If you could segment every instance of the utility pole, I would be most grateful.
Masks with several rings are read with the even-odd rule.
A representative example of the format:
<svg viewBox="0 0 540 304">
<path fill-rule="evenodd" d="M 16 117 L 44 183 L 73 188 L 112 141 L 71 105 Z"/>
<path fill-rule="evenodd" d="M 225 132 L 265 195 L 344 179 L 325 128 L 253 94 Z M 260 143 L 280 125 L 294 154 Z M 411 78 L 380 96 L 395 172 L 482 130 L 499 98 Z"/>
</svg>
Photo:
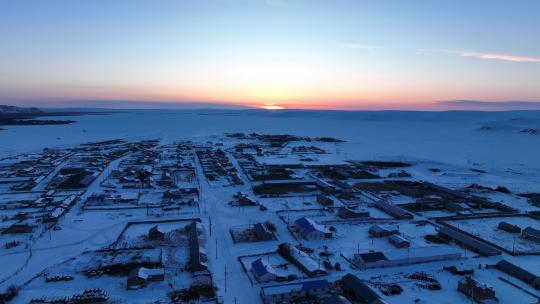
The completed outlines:
<svg viewBox="0 0 540 304">
<path fill-rule="evenodd" d="M 216 260 L 218 259 L 218 241 L 216 236 L 215 241 L 215 246 Z"/>
<path fill-rule="evenodd" d="M 227 268 L 225 263 L 224 275 L 225 275 L 224 279 L 225 289 L 225 293 L 227 293 Z"/>
</svg>

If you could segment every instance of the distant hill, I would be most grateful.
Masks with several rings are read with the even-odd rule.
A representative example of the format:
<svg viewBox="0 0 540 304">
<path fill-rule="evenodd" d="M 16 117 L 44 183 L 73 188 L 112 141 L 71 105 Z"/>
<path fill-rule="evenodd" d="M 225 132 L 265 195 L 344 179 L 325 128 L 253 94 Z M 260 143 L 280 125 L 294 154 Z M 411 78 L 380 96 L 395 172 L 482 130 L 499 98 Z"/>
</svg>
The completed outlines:
<svg viewBox="0 0 540 304">
<path fill-rule="evenodd" d="M 45 113 L 41 110 L 37 108 L 33 107 L 28 108 L 24 107 L 20 107 L 7 105 L 0 105 L 0 114 L 17 114 L 26 115 L 24 114 L 33 115 L 42 114 Z"/>
<path fill-rule="evenodd" d="M 43 125 L 66 124 L 70 124 L 76 122 L 72 120 L 65 120 L 35 119 L 36 117 L 49 116 L 64 116 L 83 115 L 87 113 L 67 112 L 58 113 L 56 112 L 46 112 L 34 107 L 20 107 L 8 105 L 0 105 L 0 126 L 13 125 Z"/>
</svg>

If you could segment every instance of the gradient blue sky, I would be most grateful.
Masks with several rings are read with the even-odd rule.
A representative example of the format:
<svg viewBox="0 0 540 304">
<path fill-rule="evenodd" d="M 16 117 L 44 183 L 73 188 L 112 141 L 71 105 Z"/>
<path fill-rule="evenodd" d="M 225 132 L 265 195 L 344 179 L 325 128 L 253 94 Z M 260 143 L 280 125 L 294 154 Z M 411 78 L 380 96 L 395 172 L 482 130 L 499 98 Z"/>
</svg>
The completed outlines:
<svg viewBox="0 0 540 304">
<path fill-rule="evenodd" d="M 289 108 L 324 108 L 351 109 L 374 108 L 429 108 L 429 103 L 443 100 L 540 101 L 540 1 L 438 1 L 361 1 L 343 0 L 321 1 L 272 0 L 156 1 L 64 0 L 1 0 L 0 5 L 0 102 L 23 105 L 70 104 L 70 100 L 114 100 L 223 102 L 259 107 L 272 104 Z"/>
</svg>

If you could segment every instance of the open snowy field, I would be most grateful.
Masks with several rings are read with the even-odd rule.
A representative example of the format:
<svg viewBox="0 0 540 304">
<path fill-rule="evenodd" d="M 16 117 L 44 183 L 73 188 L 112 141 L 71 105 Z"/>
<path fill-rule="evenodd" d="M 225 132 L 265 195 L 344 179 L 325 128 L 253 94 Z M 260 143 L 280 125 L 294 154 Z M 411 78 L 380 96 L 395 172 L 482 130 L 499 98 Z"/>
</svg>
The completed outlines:
<svg viewBox="0 0 540 304">
<path fill-rule="evenodd" d="M 85 142 L 117 138 L 131 139 L 157 137 L 165 141 L 221 134 L 225 132 L 239 132 L 282 133 L 313 136 L 332 136 L 348 141 L 336 151 L 347 159 L 364 159 L 405 156 L 456 164 L 503 170 L 512 168 L 511 174 L 539 174 L 540 160 L 537 156 L 540 146 L 540 135 L 520 132 L 521 128 L 539 128 L 534 124 L 540 121 L 540 111 L 488 112 L 406 112 L 396 111 L 352 112 L 314 111 L 279 111 L 273 112 L 254 110 L 242 111 L 226 110 L 131 110 L 105 115 L 94 115 L 70 117 L 65 119 L 74 119 L 78 123 L 67 125 L 21 126 L 10 126 L 0 132 L 0 155 L 8 155 L 21 152 L 39 150 L 45 147 L 67 145 Z"/>
<path fill-rule="evenodd" d="M 497 228 L 498 224 L 503 221 L 513 225 L 515 225 L 523 229 L 527 227 L 540 227 L 540 222 L 534 218 L 523 216 L 517 216 L 515 217 L 505 217 L 485 218 L 473 220 L 460 220 L 448 221 L 451 225 L 478 237 L 482 238 L 491 243 L 496 244 L 506 249 L 511 252 L 524 253 L 534 253 L 540 252 L 540 244 L 520 237 L 519 233 L 510 233 Z"/>
</svg>

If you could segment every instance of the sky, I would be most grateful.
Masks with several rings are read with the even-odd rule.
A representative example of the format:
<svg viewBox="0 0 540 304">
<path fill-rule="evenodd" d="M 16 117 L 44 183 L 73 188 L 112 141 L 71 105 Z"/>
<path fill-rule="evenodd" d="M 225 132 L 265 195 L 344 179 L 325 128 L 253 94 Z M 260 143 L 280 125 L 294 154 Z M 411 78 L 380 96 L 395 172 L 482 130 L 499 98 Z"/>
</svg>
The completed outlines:
<svg viewBox="0 0 540 304">
<path fill-rule="evenodd" d="M 447 101 L 526 102 L 540 101 L 540 1 L 456 0 L 391 1 L 317 0 L 179 0 L 175 1 L 107 0 L 1 0 L 0 5 L 0 103 L 18 105 L 63 106 L 92 105 L 92 100 L 113 107 L 117 101 L 210 103 L 271 109 L 290 108 L 319 109 L 441 109 L 453 107 Z"/>
</svg>

